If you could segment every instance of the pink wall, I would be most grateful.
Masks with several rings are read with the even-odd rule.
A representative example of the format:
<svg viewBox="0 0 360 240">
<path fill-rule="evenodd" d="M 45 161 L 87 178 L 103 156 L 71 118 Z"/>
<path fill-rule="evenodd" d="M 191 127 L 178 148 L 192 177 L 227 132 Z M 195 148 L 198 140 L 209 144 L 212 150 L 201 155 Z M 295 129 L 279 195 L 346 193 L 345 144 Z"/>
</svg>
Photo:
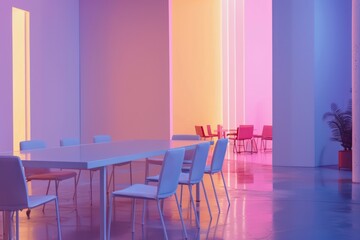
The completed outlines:
<svg viewBox="0 0 360 240">
<path fill-rule="evenodd" d="M 272 0 L 253 0 L 251 1 L 245 1 L 245 29 L 244 33 L 245 49 L 245 59 L 244 57 L 245 68 L 245 123 L 253 124 L 257 132 L 261 133 L 263 125 L 272 125 Z"/>
<path fill-rule="evenodd" d="M 222 61 L 223 66 L 222 71 L 223 79 L 223 104 L 224 128 L 235 128 L 240 124 L 253 124 L 257 132 L 261 133 L 263 125 L 267 125 L 272 124 L 272 0 L 255 0 L 251 1 L 237 0 L 222 1 Z"/>
<path fill-rule="evenodd" d="M 111 134 L 114 139 L 149 138 L 169 138 L 170 134 L 169 52 L 168 0 L 147 0 L 135 1 L 131 0 L 113 1 L 80 0 L 80 52 L 81 98 L 81 137 L 84 142 L 90 142 L 94 134 Z"/>
<path fill-rule="evenodd" d="M 12 146 L 12 131 L 13 127 L 12 120 L 12 7 L 16 7 L 30 12 L 30 58 L 31 104 L 31 138 L 44 139 L 50 147 L 59 145 L 59 139 L 63 137 L 79 137 L 79 47 L 78 18 L 79 6 L 77 1 L 67 0 L 48 1 L 44 0 L 30 0 L 26 1 L 14 0 L 2 0 L 0 4 L 0 80 L 0 110 L 1 114 L 0 127 L 0 151 L 10 150 Z"/>
</svg>

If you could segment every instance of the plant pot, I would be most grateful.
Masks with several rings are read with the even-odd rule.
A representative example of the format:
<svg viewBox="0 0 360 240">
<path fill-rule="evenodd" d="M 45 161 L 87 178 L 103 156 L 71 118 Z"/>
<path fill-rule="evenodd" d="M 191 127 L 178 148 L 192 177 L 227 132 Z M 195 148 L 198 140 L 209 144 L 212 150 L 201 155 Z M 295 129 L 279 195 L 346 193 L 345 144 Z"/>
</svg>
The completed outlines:
<svg viewBox="0 0 360 240">
<path fill-rule="evenodd" d="M 352 151 L 350 150 L 343 150 L 338 152 L 338 168 L 341 169 L 345 169 L 352 170 Z"/>
</svg>

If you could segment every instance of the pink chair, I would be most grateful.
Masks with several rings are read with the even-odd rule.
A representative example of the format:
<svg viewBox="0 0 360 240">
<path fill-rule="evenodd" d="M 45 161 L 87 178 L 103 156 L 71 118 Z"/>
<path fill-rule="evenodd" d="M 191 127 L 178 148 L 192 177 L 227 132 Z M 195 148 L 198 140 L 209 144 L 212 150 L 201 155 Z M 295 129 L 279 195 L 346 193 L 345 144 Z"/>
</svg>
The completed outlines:
<svg viewBox="0 0 360 240">
<path fill-rule="evenodd" d="M 257 147 L 256 142 L 253 137 L 254 126 L 252 125 L 240 125 L 237 129 L 237 134 L 233 137 L 229 139 L 232 139 L 234 141 L 234 145 L 233 150 L 234 152 L 241 153 L 241 146 L 242 146 L 244 150 L 243 152 L 246 152 L 248 143 L 250 142 L 251 148 L 249 152 L 251 153 L 256 152 L 257 152 Z M 239 149 L 237 151 L 237 147 L 238 145 Z"/>
<path fill-rule="evenodd" d="M 265 152 L 267 149 L 266 142 L 268 141 L 272 141 L 272 125 L 264 125 L 263 127 L 262 134 L 260 135 L 254 135 L 255 138 L 260 138 L 261 140 L 260 147 L 260 151 L 262 148 Z"/>
</svg>

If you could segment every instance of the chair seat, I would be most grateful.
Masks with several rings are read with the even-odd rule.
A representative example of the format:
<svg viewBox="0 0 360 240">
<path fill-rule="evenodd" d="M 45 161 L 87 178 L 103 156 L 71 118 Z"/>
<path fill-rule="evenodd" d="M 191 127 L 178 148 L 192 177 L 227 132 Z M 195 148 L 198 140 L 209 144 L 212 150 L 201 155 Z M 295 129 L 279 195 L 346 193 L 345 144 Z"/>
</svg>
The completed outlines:
<svg viewBox="0 0 360 240">
<path fill-rule="evenodd" d="M 219 170 L 213 170 L 215 169 L 211 170 L 211 166 L 206 166 L 204 172 L 205 173 L 209 174 L 213 174 L 219 172 L 221 171 Z"/>
<path fill-rule="evenodd" d="M 28 208 L 30 208 L 30 209 L 54 200 L 56 199 L 56 196 L 52 195 L 31 195 L 33 196 L 29 196 Z"/>
<path fill-rule="evenodd" d="M 74 177 L 76 177 L 76 174 L 78 173 L 71 171 L 57 171 L 55 172 L 51 172 L 40 174 L 36 174 L 28 176 L 27 179 L 28 181 L 35 180 L 54 180 L 59 181 Z"/>
<path fill-rule="evenodd" d="M 155 199 L 157 198 L 157 186 L 153 186 L 144 184 L 135 184 L 124 189 L 116 191 L 113 192 L 113 196 L 119 196 L 135 198 Z"/>
</svg>

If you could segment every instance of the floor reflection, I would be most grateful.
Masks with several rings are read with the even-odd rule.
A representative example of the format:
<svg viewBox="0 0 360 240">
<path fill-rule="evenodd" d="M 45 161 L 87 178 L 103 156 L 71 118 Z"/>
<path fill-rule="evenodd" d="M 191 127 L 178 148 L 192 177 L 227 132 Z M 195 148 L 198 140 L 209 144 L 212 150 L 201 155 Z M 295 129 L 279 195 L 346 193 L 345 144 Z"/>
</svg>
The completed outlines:
<svg viewBox="0 0 360 240">
<path fill-rule="evenodd" d="M 220 175 L 214 176 L 222 212 L 218 212 L 210 179 L 206 175 L 204 180 L 210 202 L 213 219 L 210 218 L 202 191 L 201 193 L 202 201 L 199 206 L 200 218 L 200 230 L 196 226 L 194 215 L 190 208 L 188 191 L 184 191 L 183 202 L 183 214 L 188 233 L 190 239 L 296 239 L 359 239 L 360 231 L 360 184 L 351 184 L 351 171 L 339 171 L 336 167 L 310 168 L 271 167 L 271 152 L 233 154 L 230 150 L 224 165 L 224 173 L 231 200 L 231 206 L 227 209 L 227 201 Z M 94 198 L 94 205 L 90 205 L 90 192 L 88 184 L 88 177 L 85 173 L 81 178 L 77 209 L 75 210 L 72 198 L 72 182 L 60 184 L 60 205 L 63 239 L 98 239 L 99 233 L 99 201 Z M 150 200 L 144 225 L 141 224 L 142 201 L 137 201 L 135 234 L 131 233 L 131 201 L 124 199 L 117 199 L 115 203 L 111 233 L 112 239 L 163 239 L 163 231 L 157 209 Z M 42 214 L 41 208 L 32 210 L 30 221 L 26 217 L 25 212 L 20 213 L 20 229 L 21 239 L 56 239 L 56 231 L 55 212 L 50 204 Z M 183 234 L 175 202 L 172 198 L 165 201 L 164 210 L 165 222 L 170 239 L 183 239 Z M 135 182 L 144 182 L 144 161 L 138 161 L 133 166 Z M 125 169 L 117 168 L 119 178 L 116 183 L 116 188 L 122 188 L 128 184 L 128 176 Z M 33 183 L 33 193 L 44 193 L 46 185 L 41 183 Z M 94 197 L 99 191 L 97 185 L 99 178 L 95 175 L 94 182 Z M 152 168 L 152 173 L 158 172 L 158 168 Z"/>
</svg>

